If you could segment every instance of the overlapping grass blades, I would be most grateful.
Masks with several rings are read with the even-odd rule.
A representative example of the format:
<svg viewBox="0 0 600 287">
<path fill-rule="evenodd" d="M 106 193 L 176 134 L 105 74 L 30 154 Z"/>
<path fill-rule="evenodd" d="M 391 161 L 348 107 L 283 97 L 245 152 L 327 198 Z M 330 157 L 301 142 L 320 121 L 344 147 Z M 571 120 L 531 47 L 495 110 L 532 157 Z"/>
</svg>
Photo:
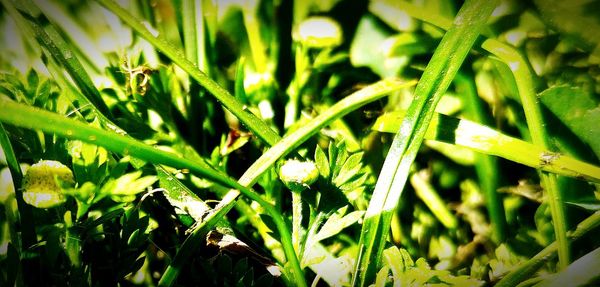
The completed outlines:
<svg viewBox="0 0 600 287">
<path fill-rule="evenodd" d="M 373 196 L 366 213 L 362 229 L 353 280 L 353 286 L 365 286 L 372 282 L 376 275 L 386 241 L 392 215 L 395 210 L 403 188 L 408 177 L 410 167 L 416 156 L 428 126 L 433 116 L 435 107 L 437 103 L 450 84 L 497 3 L 497 1 L 466 1 L 454 20 L 454 24 L 444 36 L 423 74 L 414 92 L 415 96 L 398 132 L 394 138 L 378 179 Z"/>
</svg>

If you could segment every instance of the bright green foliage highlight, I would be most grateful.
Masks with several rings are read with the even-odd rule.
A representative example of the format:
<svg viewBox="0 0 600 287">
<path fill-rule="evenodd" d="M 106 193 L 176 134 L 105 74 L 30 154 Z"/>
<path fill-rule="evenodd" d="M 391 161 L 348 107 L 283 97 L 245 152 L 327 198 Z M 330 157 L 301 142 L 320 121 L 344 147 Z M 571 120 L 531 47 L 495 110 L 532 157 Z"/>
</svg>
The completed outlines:
<svg viewBox="0 0 600 287">
<path fill-rule="evenodd" d="M 7 43 L 0 48 L 0 247 L 0 286 L 74 285 L 141 286 L 205 285 L 210 286 L 393 286 L 450 285 L 457 286 L 545 286 L 598 283 L 598 239 L 588 235 L 600 226 L 600 176 L 597 119 L 599 86 L 597 45 L 593 3 L 504 2 L 494 9 L 495 1 L 346 1 L 213 1 L 209 0 L 89 1 L 0 0 L 0 37 Z"/>
</svg>

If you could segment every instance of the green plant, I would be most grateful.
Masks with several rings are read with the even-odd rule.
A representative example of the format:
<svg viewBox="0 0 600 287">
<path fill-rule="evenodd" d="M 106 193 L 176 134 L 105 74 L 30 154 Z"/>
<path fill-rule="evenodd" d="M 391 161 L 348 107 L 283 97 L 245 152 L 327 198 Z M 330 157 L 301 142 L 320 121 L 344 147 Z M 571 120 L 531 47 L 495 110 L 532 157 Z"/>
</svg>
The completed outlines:
<svg viewBox="0 0 600 287">
<path fill-rule="evenodd" d="M 593 31 L 593 4 L 583 2 L 571 7 L 537 1 L 346 1 L 191 1 L 82 1 L 0 0 L 0 35 L 6 44 L 0 50 L 0 285 L 93 285 L 162 286 L 185 285 L 234 286 L 403 285 L 500 286 L 596 284 L 600 273 L 595 269 L 600 241 L 592 236 L 600 223 L 600 166 L 598 118 L 598 55 Z M 581 21 L 576 24 L 554 13 L 553 4 Z"/>
</svg>

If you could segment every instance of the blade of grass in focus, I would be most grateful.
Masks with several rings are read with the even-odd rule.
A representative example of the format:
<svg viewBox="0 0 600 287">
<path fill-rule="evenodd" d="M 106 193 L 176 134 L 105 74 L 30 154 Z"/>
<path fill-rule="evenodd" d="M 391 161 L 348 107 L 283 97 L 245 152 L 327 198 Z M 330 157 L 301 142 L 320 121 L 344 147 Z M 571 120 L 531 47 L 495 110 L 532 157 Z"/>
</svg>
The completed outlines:
<svg viewBox="0 0 600 287">
<path fill-rule="evenodd" d="M 374 279 L 379 267 L 389 228 L 392 214 L 395 210 L 403 188 L 408 177 L 410 167 L 416 156 L 434 112 L 435 106 L 452 81 L 455 75 L 487 21 L 498 1 L 466 1 L 458 13 L 452 26 L 444 36 L 426 68 L 415 90 L 415 97 L 399 130 L 394 138 L 375 187 L 374 193 L 366 213 L 362 229 L 353 280 L 353 286 L 366 286 Z"/>
</svg>

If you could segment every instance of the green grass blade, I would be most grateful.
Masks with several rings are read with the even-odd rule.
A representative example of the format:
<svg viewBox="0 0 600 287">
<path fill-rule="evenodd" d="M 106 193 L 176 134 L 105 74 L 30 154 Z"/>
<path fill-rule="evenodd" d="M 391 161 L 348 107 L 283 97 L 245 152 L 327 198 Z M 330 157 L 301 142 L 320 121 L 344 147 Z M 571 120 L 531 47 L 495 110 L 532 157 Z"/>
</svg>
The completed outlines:
<svg viewBox="0 0 600 287">
<path fill-rule="evenodd" d="M 600 183 L 600 167 L 593 165 L 559 153 L 554 153 L 520 139 L 508 136 L 488 127 L 466 120 L 451 117 L 436 113 L 425 135 L 426 139 L 448 143 L 468 148 L 483 154 L 496 156 L 544 171 L 560 175 L 583 179 L 593 182 Z M 404 116 L 405 112 L 401 111 L 396 111 L 379 116 L 372 129 L 382 132 L 392 133 L 398 130 L 401 121 Z"/>
<path fill-rule="evenodd" d="M 361 235 L 353 282 L 353 286 L 364 286 L 370 284 L 375 278 L 387 237 L 392 214 L 396 208 L 399 199 L 407 179 L 410 167 L 415 158 L 433 114 L 435 106 L 452 81 L 455 75 L 486 22 L 488 18 L 498 1 L 466 1 L 454 20 L 454 25 L 443 37 L 415 90 L 415 97 L 401 126 L 393 141 L 383 166 L 372 198 L 366 213 Z"/>
<path fill-rule="evenodd" d="M 183 33 L 184 49 L 187 60 L 193 63 L 198 63 L 198 55 L 197 28 L 202 28 L 196 26 L 197 22 L 196 15 L 196 1 L 192 0 L 181 0 L 181 6 Z M 203 19 L 198 19 L 201 21 Z"/>
<path fill-rule="evenodd" d="M 15 154 L 4 126 L 0 122 L 0 147 L 4 153 L 13 182 L 15 192 L 15 196 L 20 217 L 21 234 L 22 246 L 23 250 L 28 248 L 37 243 L 37 239 L 35 229 L 35 224 L 33 217 L 32 209 L 23 199 L 23 193 L 21 189 L 21 184 L 23 176 L 19 162 Z"/>
<path fill-rule="evenodd" d="M 141 21 L 132 15 L 118 4 L 111 0 L 96 0 L 103 6 L 112 12 L 133 29 L 137 33 L 174 62 L 205 88 L 234 115 L 243 123 L 260 139 L 270 145 L 275 144 L 279 138 L 276 132 L 272 130 L 269 126 L 250 112 L 246 110 L 242 104 L 236 99 L 225 89 L 211 79 L 204 73 L 193 63 L 185 58 L 181 52 L 159 35 L 155 36 L 143 25 Z"/>
<path fill-rule="evenodd" d="M 47 133 L 51 133 L 71 139 L 76 139 L 103 147 L 110 151 L 124 155 L 130 155 L 152 163 L 161 164 L 181 169 L 186 168 L 209 180 L 214 181 L 227 186 L 235 188 L 240 187 L 235 180 L 224 176 L 204 162 L 194 162 L 180 157 L 174 154 L 159 150 L 131 138 L 111 132 L 99 129 L 82 122 L 77 121 L 51 112 L 21 104 L 5 99 L 0 99 L 0 103 L 3 107 L 3 111 L 0 115 L 0 121 L 8 123 L 17 126 L 30 129 L 40 130 Z"/>
<path fill-rule="evenodd" d="M 82 65 L 76 57 L 75 52 L 69 44 L 63 39 L 55 28 L 51 25 L 46 17 L 34 3 L 29 0 L 23 1 L 17 1 L 1 0 L 4 5 L 14 18 L 18 18 L 17 13 L 23 18 L 33 32 L 39 44 L 50 53 L 55 60 L 62 65 L 82 92 L 99 111 L 106 116 L 110 116 L 110 112 L 97 89 L 95 88 L 91 79 L 84 69 Z M 16 19 L 18 23 L 21 20 Z"/>
</svg>

